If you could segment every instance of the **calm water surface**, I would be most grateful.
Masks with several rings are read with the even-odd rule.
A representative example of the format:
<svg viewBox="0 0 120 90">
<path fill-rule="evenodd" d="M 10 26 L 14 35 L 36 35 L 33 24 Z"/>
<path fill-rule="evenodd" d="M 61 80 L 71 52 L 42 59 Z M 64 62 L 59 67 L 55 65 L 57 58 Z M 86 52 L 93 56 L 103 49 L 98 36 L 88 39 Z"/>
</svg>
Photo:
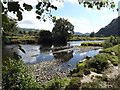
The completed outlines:
<svg viewBox="0 0 120 90">
<path fill-rule="evenodd" d="M 74 68 L 78 62 L 84 58 L 86 56 L 93 56 L 97 54 L 98 54 L 100 49 L 98 50 L 92 50 L 88 52 L 83 53 L 79 53 L 79 50 L 65 51 L 67 52 L 53 53 L 53 52 L 50 48 L 54 46 L 52 46 L 42 47 L 42 49 L 40 45 L 21 45 L 22 47 L 26 52 L 25 54 L 22 52 L 16 47 L 14 46 L 16 45 L 8 45 L 4 48 L 3 53 L 3 59 L 5 59 L 7 57 L 12 57 L 12 53 L 15 51 L 16 52 L 20 55 L 21 55 L 23 60 L 25 64 L 32 64 L 40 62 L 49 60 L 58 59 L 60 60 L 60 63 L 63 68 L 68 68 L 66 67 L 73 68 Z M 73 46 L 77 45 L 80 46 L 82 42 L 104 42 L 102 41 L 71 41 L 70 43 L 69 41 L 67 45 L 69 46 Z M 71 67 L 67 66 L 70 65 L 71 65 Z"/>
</svg>

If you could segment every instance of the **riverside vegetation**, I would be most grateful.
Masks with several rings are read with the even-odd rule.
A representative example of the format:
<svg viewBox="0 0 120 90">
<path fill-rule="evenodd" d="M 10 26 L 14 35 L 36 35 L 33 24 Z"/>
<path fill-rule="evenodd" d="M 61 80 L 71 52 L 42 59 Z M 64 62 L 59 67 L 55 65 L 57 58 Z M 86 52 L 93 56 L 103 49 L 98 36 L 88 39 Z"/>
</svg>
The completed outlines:
<svg viewBox="0 0 120 90">
<path fill-rule="evenodd" d="M 66 90 L 83 88 L 119 88 L 118 82 L 119 84 L 120 82 L 120 76 L 118 75 L 113 78 L 107 76 L 108 73 L 104 73 L 104 71 L 110 68 L 112 64 L 113 67 L 118 67 L 119 61 L 118 63 L 118 58 L 120 50 L 120 47 L 119 38 L 111 37 L 110 39 L 104 42 L 104 47 L 106 49 L 101 50 L 100 53 L 92 58 L 87 58 L 89 59 L 84 60 L 75 66 L 77 67 L 70 71 L 70 75 L 66 78 L 62 79 L 57 78 L 50 81 L 44 83 L 40 83 L 40 84 L 34 79 L 32 77 L 29 71 L 30 69 L 25 64 L 24 65 L 22 60 L 11 60 L 11 59 L 2 63 L 4 64 L 3 68 L 3 88 L 7 90 L 11 89 L 15 89 L 20 88 L 18 89 L 34 88 L 38 88 L 46 90 L 58 90 L 62 89 L 62 88 Z M 90 82 L 82 82 L 82 81 L 85 77 L 86 76 L 91 75 L 89 74 L 93 73 L 93 72 L 99 75 L 93 76 L 91 77 L 92 81 Z M 109 45 L 107 44 L 111 43 L 111 46 L 107 47 L 105 45 Z"/>
</svg>

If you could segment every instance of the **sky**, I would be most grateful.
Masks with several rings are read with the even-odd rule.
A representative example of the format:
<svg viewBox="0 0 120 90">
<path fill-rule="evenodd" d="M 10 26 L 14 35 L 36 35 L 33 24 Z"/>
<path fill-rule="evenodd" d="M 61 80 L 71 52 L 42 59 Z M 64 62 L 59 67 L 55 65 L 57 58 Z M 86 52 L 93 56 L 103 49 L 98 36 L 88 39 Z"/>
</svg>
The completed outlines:
<svg viewBox="0 0 120 90">
<path fill-rule="evenodd" d="M 95 32 L 99 31 L 99 30 L 109 24 L 113 19 L 118 17 L 118 12 L 116 11 L 113 12 L 113 10 L 108 8 L 102 8 L 102 10 L 98 10 L 94 8 L 92 9 L 86 7 L 86 8 L 81 5 L 78 4 L 78 0 L 64 0 L 64 4 L 62 1 L 61 3 L 57 1 L 55 1 L 53 0 L 53 4 L 58 6 L 58 10 L 52 10 L 52 14 L 56 16 L 58 18 L 63 18 L 68 19 L 68 21 L 72 23 L 74 26 L 74 31 L 77 32 L 86 33 L 90 33 L 94 31 Z M 44 22 L 37 19 L 36 18 L 35 9 L 33 9 L 33 10 L 29 12 L 27 11 L 23 12 L 23 20 L 18 22 L 18 26 L 24 28 L 28 28 L 43 29 L 52 31 L 53 26 L 54 28 L 54 23 L 53 25 L 52 21 L 48 21 Z M 24 0 L 25 3 L 29 4 L 36 5 L 37 2 L 34 0 Z M 118 1 L 120 0 L 115 0 L 116 8 L 118 7 Z M 10 13 L 9 14 L 10 16 L 14 17 L 16 16 Z M 23 3 L 23 1 L 20 2 Z"/>
</svg>

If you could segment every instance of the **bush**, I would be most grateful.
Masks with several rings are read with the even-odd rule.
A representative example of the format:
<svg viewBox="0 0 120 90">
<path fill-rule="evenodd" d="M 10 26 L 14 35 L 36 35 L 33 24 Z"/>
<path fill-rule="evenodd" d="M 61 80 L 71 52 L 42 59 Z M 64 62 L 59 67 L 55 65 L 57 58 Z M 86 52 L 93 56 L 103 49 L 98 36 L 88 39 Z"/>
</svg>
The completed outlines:
<svg viewBox="0 0 120 90">
<path fill-rule="evenodd" d="M 83 62 L 79 64 L 78 63 L 77 68 L 81 70 L 85 68 L 84 67 L 87 65 L 85 64 L 87 63 Z"/>
<path fill-rule="evenodd" d="M 110 60 L 113 65 L 116 66 L 119 64 L 118 60 L 118 56 L 110 56 Z"/>
<path fill-rule="evenodd" d="M 61 88 L 64 88 L 69 85 L 70 80 L 65 78 L 66 79 L 54 79 L 46 83 L 44 83 L 44 85 L 46 89 L 47 90 L 61 90 Z"/>
<path fill-rule="evenodd" d="M 75 77 L 77 78 L 72 78 L 70 81 L 69 85 L 64 89 L 68 90 L 79 90 L 80 84 L 81 86 L 81 81 L 79 77 Z"/>
<path fill-rule="evenodd" d="M 94 68 L 98 71 L 95 72 L 100 73 L 108 67 L 108 59 L 109 55 L 105 53 L 100 53 L 102 54 L 99 54 L 95 56 L 88 61 L 87 62 L 87 68 Z"/>
<path fill-rule="evenodd" d="M 99 90 L 98 88 L 107 88 L 107 83 L 98 79 L 94 80 L 93 82 L 85 83 L 82 84 L 82 88 L 86 88 L 86 90 L 89 90 L 88 88 L 92 88 L 90 90 L 95 90 L 98 89 Z M 84 90 L 84 89 L 83 90 Z M 101 89 L 100 89 L 101 90 Z M 103 89 L 104 90 L 104 89 Z"/>
<path fill-rule="evenodd" d="M 106 40 L 102 45 L 104 48 L 108 48 L 118 44 L 120 44 L 120 37 L 115 37 L 111 36 L 110 39 Z"/>
<path fill-rule="evenodd" d="M 8 59 L 10 60 L 4 61 L 4 64 L 2 70 L 2 77 L 3 79 L 2 84 L 2 88 L 6 90 L 18 90 L 16 89 L 24 90 L 34 88 L 43 88 L 29 75 L 30 73 L 29 74 L 28 69 L 24 64 L 22 60 L 14 60 Z"/>
<path fill-rule="evenodd" d="M 111 54 L 111 52 L 114 52 L 116 56 L 118 56 L 120 51 L 119 47 L 120 49 L 119 45 L 120 47 L 120 44 L 119 44 L 117 45 L 116 45 L 112 47 L 101 50 L 100 53 L 106 53 Z"/>
<path fill-rule="evenodd" d="M 79 69 L 78 68 L 74 68 L 71 72 L 70 70 L 70 74 L 77 73 L 79 72 Z"/>
</svg>

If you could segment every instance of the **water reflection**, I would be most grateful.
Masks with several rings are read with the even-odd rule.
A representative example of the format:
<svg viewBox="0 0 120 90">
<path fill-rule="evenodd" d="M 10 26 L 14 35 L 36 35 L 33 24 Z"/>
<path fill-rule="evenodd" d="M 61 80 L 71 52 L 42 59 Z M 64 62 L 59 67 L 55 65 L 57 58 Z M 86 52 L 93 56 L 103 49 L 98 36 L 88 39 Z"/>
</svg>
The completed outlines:
<svg viewBox="0 0 120 90">
<path fill-rule="evenodd" d="M 26 54 L 25 54 L 18 49 L 19 48 L 12 49 L 10 49 L 16 45 L 8 45 L 4 48 L 3 53 L 3 59 L 5 60 L 4 58 L 8 57 L 12 57 L 13 54 L 11 54 L 15 51 L 20 55 L 22 56 L 23 61 L 27 64 L 37 63 L 43 61 L 57 59 L 61 60 L 60 61 L 59 63 L 61 62 L 66 64 L 74 64 L 84 57 L 85 56 L 88 55 L 92 54 L 93 57 L 94 55 L 100 53 L 96 50 L 93 50 L 96 52 L 91 52 L 87 54 L 85 54 L 85 52 L 83 57 L 83 53 L 81 53 L 80 55 L 79 50 L 71 50 L 65 51 L 63 50 L 62 52 L 60 48 L 64 46 L 65 45 L 63 45 L 59 47 L 59 45 L 53 45 L 49 44 L 45 45 L 45 44 L 43 45 L 21 45 L 22 47 L 26 52 Z M 81 42 L 82 41 L 77 42 L 79 41 L 75 42 L 74 40 L 75 43 L 80 44 Z M 68 44 L 71 46 L 71 43 L 74 43 L 72 42 Z M 52 48 L 54 47 L 57 49 Z M 75 65 L 71 65 L 73 66 Z"/>
<path fill-rule="evenodd" d="M 68 51 L 60 52 L 53 53 L 55 59 L 58 59 L 62 62 L 68 62 L 72 57 L 73 59 L 73 50 L 69 51 L 71 50 Z M 58 51 L 57 49 L 56 51 Z M 54 52 L 55 52 L 55 51 L 54 50 Z"/>
<path fill-rule="evenodd" d="M 40 53 L 50 52 L 52 47 L 52 44 L 41 44 L 39 50 L 40 48 Z"/>
</svg>

